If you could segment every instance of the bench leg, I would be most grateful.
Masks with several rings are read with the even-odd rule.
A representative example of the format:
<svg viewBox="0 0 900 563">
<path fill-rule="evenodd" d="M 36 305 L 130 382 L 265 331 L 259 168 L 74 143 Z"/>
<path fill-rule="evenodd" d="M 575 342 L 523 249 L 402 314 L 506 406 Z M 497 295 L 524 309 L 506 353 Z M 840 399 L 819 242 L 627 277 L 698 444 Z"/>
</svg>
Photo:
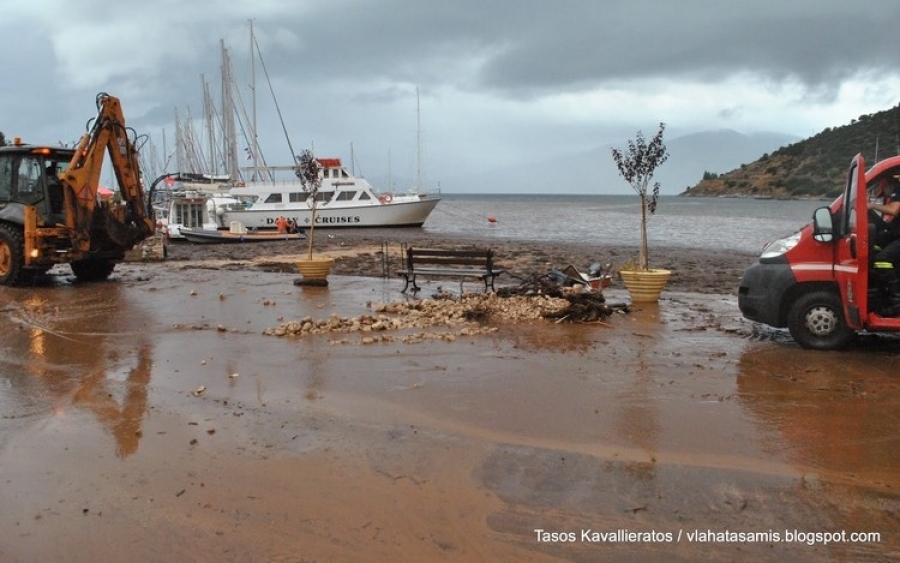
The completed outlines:
<svg viewBox="0 0 900 563">
<path fill-rule="evenodd" d="M 401 293 L 406 293 L 407 290 L 409 285 L 409 276 L 404 276 L 405 280 L 405 284 L 402 290 L 401 289 Z"/>
<path fill-rule="evenodd" d="M 416 276 L 414 275 L 409 279 L 411 279 L 412 289 L 413 287 L 413 292 L 416 293 L 420 291 L 421 289 L 416 283 Z"/>
</svg>

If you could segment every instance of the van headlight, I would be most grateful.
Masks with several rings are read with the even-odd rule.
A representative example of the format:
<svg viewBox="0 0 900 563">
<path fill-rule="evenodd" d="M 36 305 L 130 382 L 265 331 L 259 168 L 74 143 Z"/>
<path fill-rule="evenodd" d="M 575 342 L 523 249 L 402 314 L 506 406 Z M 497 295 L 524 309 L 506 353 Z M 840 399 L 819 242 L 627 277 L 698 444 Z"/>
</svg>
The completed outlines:
<svg viewBox="0 0 900 563">
<path fill-rule="evenodd" d="M 790 236 L 780 239 L 768 244 L 764 249 L 761 255 L 761 258 L 772 258 L 780 256 L 784 254 L 796 246 L 800 240 L 801 234 L 802 233 L 798 232 Z"/>
</svg>

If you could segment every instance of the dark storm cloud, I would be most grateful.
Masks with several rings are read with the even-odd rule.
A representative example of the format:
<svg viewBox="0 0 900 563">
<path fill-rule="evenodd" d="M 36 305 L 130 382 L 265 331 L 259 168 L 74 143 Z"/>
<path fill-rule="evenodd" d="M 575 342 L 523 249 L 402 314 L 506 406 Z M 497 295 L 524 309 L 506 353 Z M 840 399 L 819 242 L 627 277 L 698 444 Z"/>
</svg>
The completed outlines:
<svg viewBox="0 0 900 563">
<path fill-rule="evenodd" d="M 220 66 L 220 40 L 224 39 L 237 66 L 246 65 L 248 20 L 252 18 L 271 78 L 304 86 L 355 85 L 361 98 L 408 94 L 408 89 L 371 86 L 376 82 L 415 84 L 521 98 L 610 87 L 615 88 L 640 79 L 684 80 L 716 82 L 745 71 L 770 81 L 795 80 L 822 96 L 834 90 L 842 79 L 864 70 L 896 70 L 896 25 L 900 18 L 900 1 L 871 0 L 858 7 L 841 0 L 758 1 L 560 0 L 481 1 L 471 0 L 333 0 L 329 2 L 239 1 L 190 2 L 125 0 L 112 4 L 91 0 L 61 26 L 50 9 L 21 8 L 20 21 L 6 20 L 13 41 L 18 36 L 29 42 L 44 34 L 45 46 L 55 42 L 59 57 L 82 48 L 77 43 L 101 31 L 111 37 L 107 47 L 65 60 L 68 82 L 120 57 L 108 74 L 132 90 L 146 92 L 162 103 L 183 103 L 186 91 L 198 91 L 201 72 L 214 83 Z M 71 46 L 61 43 L 59 30 L 71 32 Z"/>
<path fill-rule="evenodd" d="M 368 147 L 379 162 L 391 148 L 396 155 L 416 132 L 416 87 L 422 88 L 426 124 L 442 146 L 432 153 L 432 162 L 444 159 L 446 168 L 512 163 L 535 156 L 546 145 L 561 153 L 595 147 L 665 120 L 673 134 L 728 127 L 781 131 L 805 135 L 896 103 L 891 86 L 899 82 L 894 27 L 900 20 L 900 1 L 870 0 L 855 6 L 843 0 L 615 0 L 206 0 L 200 3 L 171 0 L 121 0 L 112 4 L 98 0 L 4 0 L 0 34 L 11 51 L 0 96 L 0 132 L 48 142 L 77 139 L 92 112 L 95 93 L 104 90 L 121 97 L 131 125 L 161 138 L 173 138 L 175 114 L 201 122 L 204 81 L 219 102 L 222 43 L 229 50 L 235 74 L 235 85 L 249 106 L 249 23 L 251 19 L 265 64 L 255 66 L 262 134 L 279 135 L 283 125 L 274 121 L 269 81 L 292 134 L 331 151 L 355 141 L 358 154 Z"/>
<path fill-rule="evenodd" d="M 798 80 L 813 90 L 835 88 L 841 80 L 861 70 L 896 69 L 896 25 L 900 20 L 900 1 L 877 0 L 864 3 L 861 8 L 842 1 L 695 1 L 663 2 L 656 0 L 601 1 L 585 0 L 495 2 L 390 0 L 382 2 L 346 2 L 321 6 L 315 12 L 259 21 L 260 27 L 284 27 L 303 39 L 306 61 L 297 60 L 297 53 L 283 55 L 308 68 L 313 76 L 336 79 L 343 77 L 412 81 L 453 84 L 466 89 L 486 88 L 511 96 L 578 90 L 643 78 L 714 80 L 740 72 L 751 72 L 771 81 Z"/>
</svg>

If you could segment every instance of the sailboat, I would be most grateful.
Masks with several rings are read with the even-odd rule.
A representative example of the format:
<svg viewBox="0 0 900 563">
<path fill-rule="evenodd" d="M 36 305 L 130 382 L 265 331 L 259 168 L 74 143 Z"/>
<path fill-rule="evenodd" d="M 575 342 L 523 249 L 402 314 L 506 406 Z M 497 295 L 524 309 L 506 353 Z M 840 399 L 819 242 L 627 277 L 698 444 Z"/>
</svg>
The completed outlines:
<svg viewBox="0 0 900 563">
<path fill-rule="evenodd" d="M 315 226 L 327 228 L 370 227 L 421 227 L 440 200 L 440 194 L 422 191 L 418 186 L 404 193 L 397 193 L 393 191 L 377 192 L 367 180 L 356 176 L 337 158 L 316 158 L 320 166 L 321 184 L 316 197 Z M 260 152 L 254 145 L 250 152 L 255 164 L 246 170 L 252 173 L 252 179 L 235 184 L 228 193 L 240 202 L 222 205 L 215 211 L 224 225 L 239 223 L 250 229 L 265 229 L 274 228 L 277 220 L 282 217 L 294 221 L 300 228 L 312 225 L 313 200 L 296 175 L 296 165 L 280 166 L 260 166 L 256 159 Z M 249 127 L 255 140 L 255 122 Z M 251 47 L 255 44 L 251 25 Z M 278 173 L 285 174 L 287 178 L 277 178 Z"/>
</svg>

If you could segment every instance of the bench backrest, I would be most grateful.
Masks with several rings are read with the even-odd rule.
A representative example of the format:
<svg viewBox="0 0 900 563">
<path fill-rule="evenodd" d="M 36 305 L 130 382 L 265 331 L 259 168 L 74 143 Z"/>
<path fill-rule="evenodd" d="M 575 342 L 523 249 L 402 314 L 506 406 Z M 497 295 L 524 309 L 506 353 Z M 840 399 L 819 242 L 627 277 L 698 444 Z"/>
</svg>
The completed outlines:
<svg viewBox="0 0 900 563">
<path fill-rule="evenodd" d="M 413 270 L 415 266 L 425 264 L 447 266 L 476 266 L 485 267 L 487 271 L 493 270 L 493 253 L 491 249 L 452 250 L 414 248 L 410 247 L 407 251 L 407 268 Z"/>
</svg>

